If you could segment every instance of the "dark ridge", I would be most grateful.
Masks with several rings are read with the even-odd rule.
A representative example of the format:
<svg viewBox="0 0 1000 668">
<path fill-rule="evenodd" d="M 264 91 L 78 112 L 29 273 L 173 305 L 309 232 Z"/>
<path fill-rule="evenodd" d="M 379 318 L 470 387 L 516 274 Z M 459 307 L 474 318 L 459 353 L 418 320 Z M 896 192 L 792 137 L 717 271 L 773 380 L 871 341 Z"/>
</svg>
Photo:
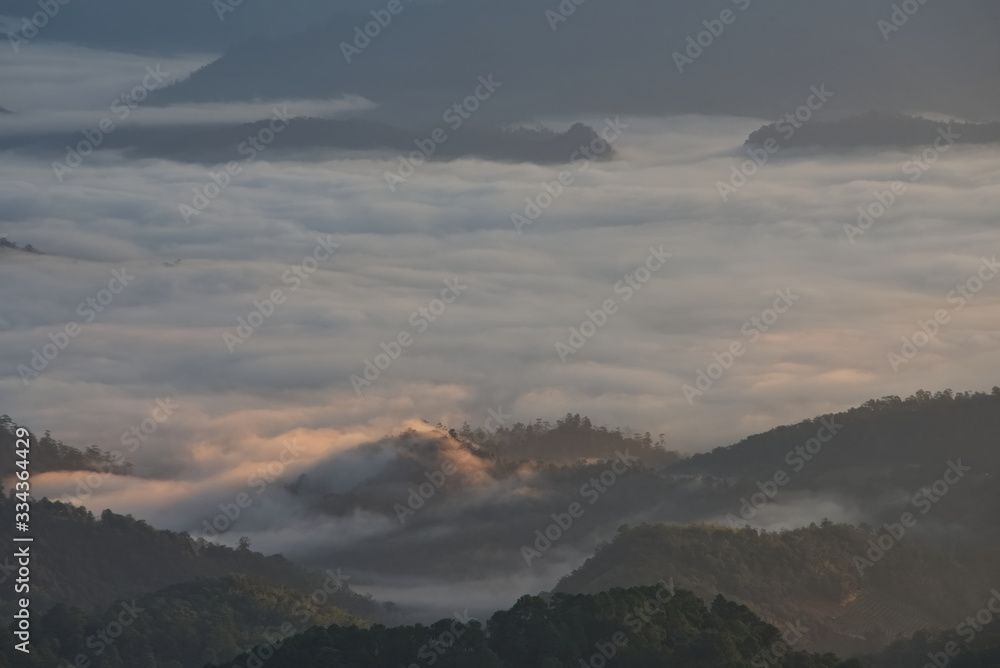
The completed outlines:
<svg viewBox="0 0 1000 668">
<path fill-rule="evenodd" d="M 942 122 L 895 113 L 873 111 L 834 121 L 813 121 L 796 128 L 785 120 L 766 125 L 750 134 L 745 145 L 763 145 L 769 140 L 774 140 L 781 148 L 796 147 L 852 148 L 867 147 L 892 147 L 907 148 L 937 143 L 942 147 L 949 146 L 954 143 L 969 144 L 986 144 L 1000 142 L 1000 123 L 986 123 Z"/>
</svg>

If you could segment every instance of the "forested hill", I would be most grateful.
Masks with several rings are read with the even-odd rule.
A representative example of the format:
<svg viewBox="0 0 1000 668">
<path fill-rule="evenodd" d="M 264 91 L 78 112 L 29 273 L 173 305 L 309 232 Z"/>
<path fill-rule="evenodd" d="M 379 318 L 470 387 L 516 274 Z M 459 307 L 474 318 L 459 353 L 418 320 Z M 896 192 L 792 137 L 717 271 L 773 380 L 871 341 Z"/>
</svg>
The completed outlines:
<svg viewBox="0 0 1000 668">
<path fill-rule="evenodd" d="M 1000 486 L 995 483 L 1000 472 L 1000 387 L 990 393 L 919 392 L 905 400 L 894 396 L 868 401 L 860 407 L 754 435 L 734 445 L 693 456 L 671 466 L 667 472 L 679 475 L 704 475 L 727 480 L 736 509 L 744 499 L 779 481 L 776 503 L 800 502 L 807 498 L 836 499 L 837 504 L 876 526 L 923 502 L 915 497 L 936 485 L 937 493 L 948 492 L 945 501 L 931 492 L 934 510 L 923 523 L 925 529 L 931 526 L 963 530 L 1000 545 L 1000 529 L 991 510 L 1000 506 Z"/>
<path fill-rule="evenodd" d="M 200 668 L 207 663 L 226 661 L 266 638 L 278 638 L 305 630 L 314 625 L 339 624 L 366 627 L 366 621 L 320 601 L 324 600 L 323 592 L 338 591 L 340 584 L 330 581 L 325 588 L 306 594 L 246 576 L 235 575 L 218 578 L 201 578 L 156 592 L 116 602 L 104 609 L 90 613 L 60 603 L 38 618 L 33 628 L 31 653 L 27 656 L 14 649 L 14 635 L 5 632 L 0 639 L 0 666 L 8 658 L 10 666 L 42 668 L 76 663 L 80 655 L 95 668 Z"/>
<path fill-rule="evenodd" d="M 127 474 L 132 469 L 122 456 L 116 456 L 93 446 L 80 450 L 55 439 L 47 432 L 42 437 L 31 433 L 31 472 L 35 475 L 51 471 L 102 471 L 118 474 Z M 0 478 L 11 476 L 16 472 L 15 463 L 17 459 L 14 454 L 17 441 L 16 433 L 18 426 L 8 415 L 0 415 Z"/>
<path fill-rule="evenodd" d="M 932 464 L 935 468 L 956 455 L 975 462 L 977 470 L 1000 471 L 1000 449 L 996 446 L 1000 431 L 1000 388 L 994 387 L 991 394 L 944 391 L 935 394 L 922 390 L 905 399 L 893 396 L 870 400 L 858 407 L 827 417 L 834 423 L 844 425 L 823 448 L 822 461 L 815 466 L 804 467 L 802 478 L 815 478 L 834 469 L 852 469 L 861 465 L 874 471 Z M 737 444 L 694 455 L 673 465 L 669 471 L 676 473 L 704 473 L 721 477 L 739 476 L 760 478 L 773 472 L 776 466 L 789 466 L 785 460 L 788 453 L 816 436 L 825 423 L 821 417 L 781 427 L 743 439 Z"/>
<path fill-rule="evenodd" d="M 800 620 L 812 630 L 805 642 L 810 647 L 848 652 L 876 648 L 895 637 L 908 636 L 919 629 L 950 629 L 970 611 L 978 609 L 996 583 L 996 564 L 1000 562 L 1000 550 L 954 543 L 946 554 L 930 550 L 907 536 L 866 564 L 874 535 L 863 529 L 825 522 L 821 525 L 777 533 L 703 525 L 676 526 L 650 525 L 622 529 L 611 543 L 599 547 L 594 557 L 559 583 L 556 592 L 593 593 L 616 587 L 636 586 L 673 578 L 677 586 L 691 590 L 706 599 L 719 594 L 750 606 L 756 613 L 775 623 Z"/>
<path fill-rule="evenodd" d="M 780 630 L 762 621 L 747 608 L 718 597 L 709 605 L 690 592 L 674 589 L 668 581 L 659 586 L 616 590 L 596 595 L 557 595 L 548 600 L 531 596 L 522 597 L 510 610 L 495 613 L 484 626 L 477 621 L 443 620 L 430 626 L 380 627 L 364 630 L 334 626 L 313 629 L 287 641 L 266 661 L 267 668 L 301 668 L 327 665 L 348 668 L 384 668 L 392 666 L 433 665 L 443 668 L 550 668 L 612 665 L 618 668 L 645 668 L 655 666 L 676 666 L 686 668 L 744 668 L 749 665 L 768 665 L 778 668 L 862 668 L 857 661 L 842 662 L 832 655 L 821 656 L 798 651 L 801 638 L 788 628 Z M 235 665 L 244 667 L 261 648 L 238 658 Z M 231 668 L 229 662 L 214 668 Z"/>
<path fill-rule="evenodd" d="M 40 613 L 58 603 L 89 609 L 110 604 L 114 601 L 138 596 L 200 577 L 214 577 L 241 574 L 257 577 L 271 585 L 286 587 L 294 591 L 309 593 L 322 585 L 325 575 L 300 568 L 279 555 L 266 557 L 249 549 L 237 549 L 205 543 L 195 550 L 187 534 L 154 529 L 145 522 L 105 510 L 99 519 L 84 508 L 43 499 L 32 504 L 33 551 L 45 557 L 32 563 L 32 609 Z M 330 597 L 330 603 L 361 617 L 377 621 L 387 617 L 385 608 L 345 587 Z M 0 494 L 0 540 L 10 544 L 12 538 L 14 501 Z M 10 590 L 4 587 L 0 599 L 0 606 L 5 612 L 10 603 Z M 14 565 L 8 556 L 1 564 L 3 577 L 8 577 Z"/>
<path fill-rule="evenodd" d="M 655 442 L 650 433 L 634 434 L 595 425 L 585 416 L 568 413 L 553 425 L 542 419 L 530 424 L 518 423 L 508 426 L 499 426 L 492 432 L 482 428 L 472 430 L 467 423 L 455 435 L 473 443 L 500 458 L 512 461 L 527 460 L 548 463 L 571 465 L 581 460 L 600 460 L 613 459 L 618 451 L 628 451 L 652 468 L 659 468 L 679 461 L 682 457 L 676 452 L 668 450 L 662 433 Z"/>
</svg>

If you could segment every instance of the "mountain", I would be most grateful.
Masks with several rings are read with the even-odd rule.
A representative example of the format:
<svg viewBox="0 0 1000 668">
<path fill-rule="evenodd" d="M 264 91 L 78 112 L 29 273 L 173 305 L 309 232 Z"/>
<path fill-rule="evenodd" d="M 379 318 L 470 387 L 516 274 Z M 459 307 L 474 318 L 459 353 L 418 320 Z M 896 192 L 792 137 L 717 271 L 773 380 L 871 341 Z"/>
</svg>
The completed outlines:
<svg viewBox="0 0 1000 668">
<path fill-rule="evenodd" d="M 990 587 L 983 576 L 1000 543 L 992 511 L 999 503 L 1000 457 L 993 444 L 1000 425 L 1000 389 L 990 393 L 919 392 L 908 398 L 890 397 L 753 436 L 733 445 L 683 459 L 663 448 L 664 441 L 598 427 L 576 414 L 555 423 L 504 425 L 490 433 L 466 427 L 453 430 L 428 425 L 328 455 L 268 492 L 269 513 L 248 514 L 224 541 L 247 535 L 255 542 L 272 540 L 275 518 L 295 518 L 282 526 L 285 557 L 267 557 L 190 538 L 107 512 L 98 520 L 83 509 L 42 500 L 34 511 L 45 553 L 55 555 L 34 574 L 42 607 L 62 602 L 88 608 L 202 577 L 220 577 L 236 571 L 304 592 L 314 588 L 321 573 L 333 565 L 375 586 L 386 599 L 398 599 L 411 583 L 442 588 L 441 600 L 409 599 L 405 612 L 423 619 L 449 605 L 458 588 L 480 580 L 538 582 L 580 568 L 559 587 L 588 594 L 615 586 L 645 585 L 671 573 L 700 596 L 724 595 L 751 607 L 770 621 L 811 620 L 819 648 L 869 649 L 919 629 L 941 630 Z M 354 594 L 330 602 L 362 618 L 378 621 L 387 611 Z M 730 529 L 697 526 L 689 529 L 640 528 L 616 535 L 621 525 L 679 523 L 728 524 Z M 747 531 L 746 527 L 808 527 L 785 533 Z M 883 561 L 869 542 L 897 544 Z M 479 601 L 476 615 L 501 607 Z M 662 570 L 673 562 L 689 564 L 681 571 Z M 873 562 L 861 574 L 855 556 Z M 0 540 L 9 536 L 11 522 L 0 525 Z M 201 531 L 201 517 L 191 517 L 191 531 Z M 856 526 L 823 522 L 828 515 Z M 365 519 L 365 533 L 354 530 L 359 517 Z M 895 539 L 906 516 L 905 539 Z"/>
<path fill-rule="evenodd" d="M 972 610 L 978 609 L 994 583 L 1000 549 L 966 542 L 941 550 L 906 535 L 881 554 L 872 551 L 870 541 L 877 541 L 871 529 L 825 523 L 791 531 L 767 532 L 706 525 L 623 527 L 613 541 L 600 547 L 584 565 L 560 581 L 557 592 L 590 594 L 614 588 L 649 584 L 671 577 L 678 586 L 689 589 L 706 599 L 718 594 L 743 604 L 775 625 L 800 620 L 809 630 L 804 646 L 846 654 L 883 647 L 887 641 L 919 631 L 952 628 Z"/>
<path fill-rule="evenodd" d="M 500 576 L 525 570 L 533 561 L 524 559 L 522 546 L 535 543 L 535 531 L 552 523 L 552 513 L 578 503 L 587 510 L 572 522 L 572 539 L 555 545 L 545 558 L 558 560 L 591 549 L 626 518 L 664 504 L 663 493 L 670 485 L 643 457 L 657 462 L 672 455 L 637 438 L 593 427 L 576 433 L 586 438 L 572 464 L 555 464 L 570 457 L 557 441 L 568 428 L 539 425 L 532 437 L 545 444 L 548 432 L 558 449 L 538 454 L 538 461 L 509 460 L 494 451 L 510 434 L 502 433 L 487 447 L 468 439 L 460 432 L 428 427 L 420 432 L 413 430 L 335 454 L 315 464 L 290 488 L 276 491 L 268 498 L 291 515 L 310 518 L 310 526 L 347 527 L 359 516 L 369 517 L 371 530 L 353 541 L 331 541 L 314 531 L 302 537 L 292 558 L 312 568 L 334 563 L 349 569 L 372 574 L 442 578 Z"/>
<path fill-rule="evenodd" d="M 517 423 L 508 427 L 501 426 L 492 431 L 481 428 L 472 430 L 466 423 L 458 433 L 463 439 L 472 442 L 501 459 L 512 461 L 530 461 L 566 465 L 574 464 L 582 460 L 600 461 L 613 458 L 617 450 L 628 450 L 646 464 L 654 468 L 660 468 L 674 463 L 682 458 L 679 453 L 668 450 L 662 434 L 655 445 L 650 434 L 640 435 L 627 435 L 618 430 L 610 431 L 606 427 L 593 425 L 589 419 L 578 414 L 568 414 L 554 425 L 540 421 L 530 424 Z"/>
<path fill-rule="evenodd" d="M 216 578 L 201 578 L 137 597 L 116 602 L 104 609 L 88 612 L 60 603 L 41 616 L 33 630 L 32 651 L 27 662 L 21 659 L 13 647 L 13 634 L 5 634 L 0 644 L 0 652 L 19 666 L 48 668 L 64 661 L 72 663 L 81 655 L 101 666 L 157 666 L 165 668 L 198 668 L 217 661 L 228 661 L 264 638 L 281 638 L 316 624 L 367 627 L 367 622 L 338 608 L 316 603 L 313 596 L 268 583 L 248 576 L 234 575 Z M 112 630 L 116 624 L 126 627 L 119 637 Z"/>
<path fill-rule="evenodd" d="M 544 117 L 596 114 L 660 115 L 682 113 L 714 113 L 779 119 L 808 103 L 814 87 L 824 86 L 833 94 L 823 110 L 855 113 L 868 109 L 939 112 L 978 120 L 995 120 L 1000 94 L 992 84 L 1000 46 L 995 40 L 998 11 L 979 0 L 956 0 L 945 5 L 926 3 L 898 29 L 892 23 L 893 7 L 857 0 L 831 3 L 737 0 L 711 8 L 696 0 L 627 0 L 583 5 L 527 0 L 404 3 L 402 12 L 369 28 L 374 37 L 365 36 L 362 28 L 374 20 L 368 11 L 342 15 L 297 34 L 248 40 L 179 83 L 153 93 L 152 103 L 302 99 L 358 94 L 380 105 L 372 117 L 400 125 L 419 126 L 439 118 L 443 110 L 473 94 L 478 77 L 492 74 L 504 85 L 474 116 L 473 122 L 497 125 Z"/>
<path fill-rule="evenodd" d="M 263 129 L 269 132 L 267 121 L 237 125 L 198 125 L 139 127 L 122 128 L 102 141 L 101 150 L 123 150 L 132 158 L 154 157 L 213 165 L 235 161 L 242 163 L 259 159 L 283 159 L 293 152 L 298 160 L 330 158 L 328 149 L 347 151 L 390 151 L 406 157 L 419 151 L 417 166 L 425 160 L 436 161 L 470 158 L 512 162 L 532 162 L 541 164 L 568 163 L 573 155 L 600 138 L 594 128 L 578 122 L 562 133 L 544 129 L 460 129 L 453 133 L 449 130 L 439 142 L 429 139 L 437 129 L 444 132 L 448 125 L 413 131 L 362 119 L 335 120 L 308 118 L 291 119 L 272 144 L 251 143 Z M 73 136 L 59 133 L 24 133 L 0 138 L 0 149 L 19 147 L 65 152 L 65 146 L 74 140 Z M 610 148 L 597 156 L 598 162 L 614 158 L 614 149 Z"/>
<path fill-rule="evenodd" d="M 674 589 L 668 581 L 659 586 L 615 590 L 596 595 L 557 595 L 547 599 L 525 595 L 511 609 L 495 613 L 486 624 L 467 620 L 442 620 L 430 626 L 376 627 L 366 630 L 339 627 L 317 628 L 283 642 L 266 664 L 274 668 L 327 665 L 373 668 L 414 665 L 438 665 L 444 668 L 556 668 L 562 666 L 602 666 L 606 664 L 627 668 L 654 666 L 682 666 L 686 668 L 743 668 L 749 664 L 793 668 L 860 668 L 860 663 L 798 651 L 796 629 L 779 629 L 767 624 L 745 607 L 718 597 L 708 606 L 691 592 Z M 271 647 L 263 646 L 236 659 L 249 662 L 265 648 L 270 655 Z"/>
<path fill-rule="evenodd" d="M 34 539 L 32 550 L 46 556 L 32 563 L 31 593 L 33 610 L 40 613 L 60 604 L 88 609 L 110 605 L 114 600 L 129 599 L 201 577 L 220 577 L 241 573 L 299 593 L 311 593 L 329 579 L 328 574 L 308 571 L 293 564 L 281 556 L 265 556 L 245 548 L 236 549 L 208 544 L 195 545 L 189 535 L 154 529 L 145 522 L 105 510 L 98 519 L 84 508 L 43 499 L 32 503 L 31 518 Z M 387 619 L 390 611 L 344 586 L 330 596 L 330 603 L 359 617 L 375 620 Z M 4 518 L 0 539 L 10 542 L 13 537 L 15 499 L 0 495 L 0 517 Z M 11 556 L 2 563 L 3 577 L 9 577 L 14 567 Z M 14 603 L 6 595 L 0 598 L 0 607 L 6 612 Z"/>
<path fill-rule="evenodd" d="M 830 516 L 849 526 L 790 535 L 808 553 L 837 555 L 836 586 L 825 594 L 815 615 L 797 612 L 828 628 L 832 642 L 865 648 L 920 628 L 942 628 L 985 588 L 982 562 L 957 558 L 952 550 L 995 556 L 1000 538 L 991 510 L 1000 504 L 1000 459 L 993 440 L 1000 427 L 1000 389 L 990 393 L 918 392 L 910 398 L 886 397 L 843 412 L 819 417 L 749 437 L 734 445 L 682 459 L 652 444 L 651 436 L 624 438 L 570 414 L 556 425 L 513 425 L 488 434 L 468 429 L 405 434 L 337 454 L 314 467 L 288 496 L 289 509 L 307 506 L 318 524 L 348 524 L 359 512 L 381 520 L 380 529 L 357 541 L 334 545 L 318 537 L 291 557 L 314 568 L 332 562 L 382 578 L 416 577 L 451 581 L 458 578 L 521 576 L 545 567 L 572 569 L 624 524 L 679 522 L 763 527 L 802 527 Z M 951 582 L 917 567 L 903 585 L 874 589 L 859 572 L 852 556 L 865 556 L 869 540 L 888 542 L 904 516 L 909 518 L 900 555 L 933 564 L 943 572 L 968 572 L 972 589 L 936 590 L 942 605 L 907 597 L 923 580 Z M 859 605 L 882 606 L 872 630 L 861 634 L 841 617 L 849 602 L 857 599 Z M 740 588 L 699 589 L 693 581 L 689 586 L 704 595 L 722 593 L 750 606 L 761 602 Z M 749 572 L 772 561 L 788 561 L 768 539 L 756 547 L 770 557 L 750 558 Z M 638 461 L 613 476 L 608 473 L 616 450 Z M 793 598 L 792 611 L 806 610 L 817 593 L 805 587 Z M 756 610 L 775 620 L 782 608 L 773 600 Z M 623 582 L 598 580 L 597 588 L 650 583 L 646 580 Z M 584 511 L 570 521 L 564 517 L 574 502 Z M 801 563 L 800 578 L 820 578 Z M 878 632 L 879 619 L 901 617 Z M 626 561 L 629 572 L 642 573 L 640 566 Z M 610 484 L 597 489 L 602 473 Z M 711 537 L 724 543 L 729 533 Z M 764 590 L 775 583 L 761 579 Z M 690 541 L 710 540 L 697 534 Z M 559 538 L 548 541 L 546 530 Z M 426 499 L 417 490 L 426 486 Z"/>
<path fill-rule="evenodd" d="M 989 509 L 1000 505 L 1000 488 L 994 482 L 1000 474 L 1000 453 L 995 446 L 995 435 L 1000 429 L 1000 388 L 994 387 L 991 393 L 942 391 L 935 394 L 922 390 L 905 399 L 893 395 L 868 402 L 847 411 L 778 428 L 746 438 L 737 444 L 694 455 L 668 468 L 668 474 L 724 479 L 731 490 L 727 495 L 728 507 L 716 507 L 716 519 L 722 520 L 727 515 L 756 515 L 757 506 L 742 513 L 743 503 L 765 486 L 775 490 L 766 500 L 767 504 L 783 506 L 822 496 L 853 507 L 855 515 L 875 525 L 899 517 L 903 511 L 928 508 L 923 524 L 975 536 L 977 540 L 1000 543 L 1000 531 Z M 956 491 L 938 501 L 930 487 L 936 484 L 950 490 L 943 478 L 953 479 Z M 962 476 L 949 471 L 961 461 Z"/>
<path fill-rule="evenodd" d="M 0 107 L 0 113 L 14 113 L 10 111 L 3 107 Z"/>
<path fill-rule="evenodd" d="M 833 121 L 814 121 L 797 128 L 781 122 L 764 126 L 751 134 L 745 144 L 762 146 L 770 139 L 783 148 L 815 146 L 833 148 L 884 147 L 906 148 L 937 143 L 939 147 L 945 148 L 953 144 L 990 144 L 1000 142 L 1000 123 L 986 123 L 942 122 L 895 113 L 869 112 L 864 114 Z"/>
</svg>

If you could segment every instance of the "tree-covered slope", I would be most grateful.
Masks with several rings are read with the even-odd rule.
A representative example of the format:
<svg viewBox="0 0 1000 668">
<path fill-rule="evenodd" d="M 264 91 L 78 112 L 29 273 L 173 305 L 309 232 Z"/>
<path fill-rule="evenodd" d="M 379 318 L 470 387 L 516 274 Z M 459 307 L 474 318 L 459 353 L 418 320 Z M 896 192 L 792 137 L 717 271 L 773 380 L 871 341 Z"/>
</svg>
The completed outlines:
<svg viewBox="0 0 1000 668">
<path fill-rule="evenodd" d="M 341 586 L 334 582 L 309 594 L 269 584 L 256 578 L 236 575 L 219 578 L 202 578 L 131 599 L 116 602 L 105 609 L 90 613 L 60 603 L 41 616 L 34 628 L 30 655 L 15 651 L 12 633 L 5 633 L 0 641 L 0 650 L 13 667 L 47 668 L 67 662 L 72 664 L 81 656 L 96 668 L 140 667 L 145 668 L 199 668 L 207 663 L 228 660 L 265 638 L 281 638 L 317 625 L 368 626 L 367 622 L 338 608 L 320 602 L 329 598 L 321 592 L 337 591 Z"/>
<path fill-rule="evenodd" d="M 679 461 L 681 457 L 678 453 L 666 449 L 662 433 L 655 444 L 650 434 L 629 434 L 592 424 L 589 418 L 576 414 L 567 414 L 564 418 L 556 421 L 555 425 L 539 420 L 531 424 L 518 423 L 508 426 L 497 425 L 493 432 L 483 428 L 472 430 L 467 423 L 457 434 L 503 459 L 514 461 L 524 460 L 560 464 L 572 464 L 580 460 L 601 460 L 614 458 L 617 451 L 628 451 L 649 466 L 657 468 Z"/>
<path fill-rule="evenodd" d="M 819 494 L 835 497 L 839 503 L 874 525 L 898 518 L 901 512 L 914 509 L 913 496 L 948 476 L 953 463 L 965 467 L 961 478 L 942 504 L 938 502 L 924 524 L 965 529 L 984 541 L 1000 544 L 1000 529 L 991 510 L 1000 506 L 1000 486 L 995 483 L 1000 473 L 1000 450 L 997 446 L 997 435 L 1000 431 L 1000 388 L 994 388 L 991 394 L 920 391 L 905 400 L 895 396 L 869 401 L 859 407 L 751 436 L 734 445 L 695 455 L 670 467 L 669 473 L 685 476 L 706 476 L 725 481 L 731 488 L 727 506 L 714 506 L 716 513 L 738 513 L 741 498 L 748 498 L 782 474 L 775 503 L 788 503 L 795 491 L 800 499 Z"/>
<path fill-rule="evenodd" d="M 31 472 L 35 475 L 50 471 L 99 471 L 126 475 L 132 469 L 122 456 L 103 451 L 94 445 L 83 451 L 53 439 L 47 431 L 41 438 L 32 433 L 30 437 L 31 449 Z M 17 459 L 14 453 L 18 449 L 16 432 L 19 427 L 6 415 L 0 415 L 0 478 L 11 476 L 16 472 L 15 463 Z"/>
<path fill-rule="evenodd" d="M 236 573 L 254 576 L 272 584 L 308 594 L 321 586 L 327 575 L 299 568 L 280 555 L 266 556 L 247 549 L 236 549 L 205 543 L 196 550 L 187 534 L 154 529 L 143 521 L 104 510 L 99 519 L 84 508 L 43 499 L 32 504 L 32 553 L 40 556 L 32 564 L 31 594 L 33 611 L 41 612 L 58 603 L 89 609 L 123 599 L 128 599 L 200 577 L 218 577 Z M 386 609 L 362 596 L 345 588 L 331 596 L 330 602 L 362 617 L 375 620 L 383 618 Z M 0 541 L 11 545 L 13 525 L 13 500 L 0 495 Z M 4 586 L 0 591 L 0 606 L 5 612 L 10 605 L 11 590 Z M 0 577 L 10 578 L 14 565 L 10 557 L 0 564 Z"/>
<path fill-rule="evenodd" d="M 782 668 L 850 668 L 861 664 L 799 651 L 800 638 L 790 631 L 770 626 L 745 607 L 718 597 L 708 606 L 691 592 L 673 589 L 667 581 L 658 586 L 615 590 L 595 595 L 555 595 L 549 600 L 531 596 L 522 597 L 511 609 L 494 614 L 484 627 L 477 621 L 443 620 L 433 625 L 389 628 L 376 626 L 369 630 L 339 627 L 316 628 L 284 642 L 265 663 L 270 668 L 308 668 L 326 666 L 349 668 L 378 668 L 433 664 L 442 668 L 551 668 L 613 665 L 619 668 L 651 668 L 658 665 L 682 668 L 743 668 L 754 663 Z M 231 664 L 243 667 L 261 652 L 259 647 Z"/>
<path fill-rule="evenodd" d="M 773 623 L 802 621 L 810 630 L 805 642 L 808 646 L 845 652 L 876 647 L 896 637 L 907 637 L 919 629 L 950 629 L 996 585 L 996 564 L 1000 562 L 1000 551 L 955 543 L 947 550 L 931 550 L 918 541 L 904 538 L 880 554 L 871 550 L 875 535 L 865 529 L 826 523 L 792 531 L 770 532 L 702 525 L 683 526 L 645 525 L 633 528 L 623 527 L 612 542 L 599 548 L 596 555 L 558 584 L 558 592 L 593 593 L 614 587 L 644 585 L 668 578 L 706 598 L 720 594 L 744 604 Z"/>
</svg>

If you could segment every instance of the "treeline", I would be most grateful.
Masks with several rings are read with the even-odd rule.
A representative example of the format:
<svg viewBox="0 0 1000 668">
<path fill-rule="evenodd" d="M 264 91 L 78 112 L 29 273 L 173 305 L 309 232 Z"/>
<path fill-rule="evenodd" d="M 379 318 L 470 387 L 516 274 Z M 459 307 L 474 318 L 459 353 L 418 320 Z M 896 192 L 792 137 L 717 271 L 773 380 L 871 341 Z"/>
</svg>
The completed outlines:
<svg viewBox="0 0 1000 668">
<path fill-rule="evenodd" d="M 194 544 L 188 534 L 155 529 L 143 521 L 104 510 L 99 519 L 85 508 L 43 499 L 32 503 L 32 552 L 45 556 L 32 562 L 31 598 L 33 611 L 41 613 L 59 603 L 84 609 L 103 608 L 116 600 L 129 599 L 202 577 L 217 577 L 240 574 L 256 577 L 272 585 L 307 594 L 322 586 L 327 575 L 298 567 L 280 555 L 265 556 L 244 547 L 235 549 L 208 543 Z M 383 622 L 393 616 L 393 610 L 345 587 L 329 597 L 329 603 L 362 618 Z M 14 499 L 0 495 L 0 541 L 12 544 Z M 6 614 L 11 606 L 11 590 L 3 586 L 0 590 L 0 613 Z M 0 557 L 0 570 L 8 577 L 14 565 L 10 557 Z"/>
<path fill-rule="evenodd" d="M 58 604 L 32 622 L 31 653 L 26 655 L 14 649 L 14 635 L 5 632 L 0 639 L 0 666 L 43 668 L 76 664 L 96 668 L 200 668 L 207 663 L 226 661 L 269 637 L 276 641 L 317 624 L 366 627 L 367 622 L 338 608 L 319 602 L 328 599 L 322 593 L 340 586 L 330 582 L 327 587 L 308 595 L 246 576 L 235 575 L 219 578 L 204 578 L 170 587 L 155 593 L 116 602 L 105 609 L 88 613 L 80 608 Z"/>
<path fill-rule="evenodd" d="M 41 438 L 32 433 L 30 437 L 30 470 L 34 475 L 52 471 L 98 471 L 122 475 L 126 475 L 132 471 L 130 464 L 92 445 L 83 451 L 67 445 L 51 437 L 47 430 Z M 1 415 L 0 420 L 0 477 L 12 476 L 16 471 L 15 467 L 17 444 L 16 430 L 19 426 L 7 415 Z"/>
<path fill-rule="evenodd" d="M 786 497 L 792 491 L 830 494 L 850 503 L 874 524 L 880 524 L 912 508 L 911 497 L 941 479 L 953 461 L 967 468 L 954 492 L 935 508 L 924 524 L 942 527 L 960 527 L 977 535 L 979 541 L 1000 544 L 1000 529 L 991 510 L 1000 506 L 1000 486 L 994 483 L 1000 472 L 1000 448 L 996 448 L 996 434 L 1000 433 L 1000 387 L 989 393 L 919 392 L 905 399 L 895 396 L 869 401 L 857 408 L 754 435 L 734 445 L 693 456 L 672 466 L 668 472 L 680 475 L 707 475 L 734 481 L 733 500 L 755 492 L 758 484 L 772 480 L 778 470 L 789 476 L 780 493 Z M 830 439 L 824 428 L 836 424 L 838 432 Z"/>
<path fill-rule="evenodd" d="M 858 661 L 843 662 L 832 655 L 819 655 L 800 651 L 795 634 L 772 627 L 743 606 L 718 597 L 709 605 L 690 592 L 671 589 L 668 582 L 659 586 L 614 590 L 595 595 L 555 595 L 548 599 L 525 595 L 511 609 L 494 614 L 485 625 L 477 621 L 443 620 L 430 626 L 374 627 L 368 630 L 340 626 L 318 627 L 284 642 L 275 652 L 265 647 L 268 668 L 298 668 L 329 665 L 345 668 L 385 668 L 389 666 L 435 665 L 441 668 L 560 668 L 613 665 L 619 668 L 651 668 L 655 666 L 675 666 L 679 668 L 744 668 L 749 665 L 765 665 L 777 668 L 862 668 Z M 262 655 L 260 647 L 239 657 L 233 665 L 242 667 Z"/>
<path fill-rule="evenodd" d="M 895 641 L 881 652 L 861 657 L 866 667 L 873 668 L 911 668 L 929 665 L 942 668 L 994 668 L 1000 665 L 1000 615 L 992 614 L 992 622 L 980 614 L 986 608 L 984 599 L 984 607 L 977 610 L 969 609 L 969 616 L 973 621 L 963 621 L 956 625 L 957 630 L 940 633 L 921 631 L 909 638 Z"/>
<path fill-rule="evenodd" d="M 27 244 L 23 247 L 18 246 L 18 244 L 9 240 L 5 237 L 0 237 L 0 248 L 8 248 L 16 250 L 21 250 L 29 253 L 42 254 L 42 253 L 34 248 L 32 244 Z M 1 107 L 0 107 L 0 113 L 11 113 Z"/>
<path fill-rule="evenodd" d="M 631 586 L 672 578 L 679 585 L 707 599 L 719 594 L 746 604 L 763 617 L 774 622 L 801 620 L 810 630 L 806 644 L 846 654 L 877 648 L 896 638 L 909 636 L 918 630 L 951 628 L 971 611 L 978 610 L 996 583 L 996 564 L 1000 562 L 1000 550 L 954 541 L 949 550 L 930 550 L 919 541 L 905 537 L 885 550 L 871 550 L 877 534 L 863 528 L 825 522 L 796 530 L 775 532 L 704 525 L 645 525 L 622 528 L 614 540 L 598 548 L 595 555 L 557 585 L 556 592 L 593 593 L 614 587 Z"/>
<path fill-rule="evenodd" d="M 808 469 L 803 477 L 814 478 L 812 468 L 828 471 L 832 466 L 894 464 L 901 468 L 903 463 L 937 463 L 950 456 L 977 457 L 995 467 L 1000 461 L 1000 452 L 991 440 L 1000 429 L 1000 388 L 994 386 L 992 393 L 940 391 L 934 394 L 922 389 L 904 400 L 895 395 L 869 400 L 860 406 L 828 417 L 844 427 L 823 455 L 822 465 Z M 822 418 L 814 418 L 797 424 L 778 427 L 767 432 L 748 437 L 733 445 L 716 448 L 710 452 L 695 454 L 671 467 L 671 472 L 693 474 L 707 473 L 712 475 L 749 477 L 769 474 L 777 466 L 787 466 L 784 459 L 788 451 L 804 444 L 823 426 Z"/>
<path fill-rule="evenodd" d="M 649 432 L 639 435 L 623 433 L 620 429 L 610 430 L 605 426 L 594 426 L 588 417 L 568 413 L 554 424 L 540 420 L 527 424 L 518 422 L 510 426 L 499 426 L 494 432 L 482 428 L 472 429 L 466 422 L 456 434 L 482 447 L 500 458 L 515 461 L 528 460 L 548 463 L 571 464 L 580 460 L 613 459 L 617 450 L 630 450 L 630 454 L 638 457 L 648 466 L 660 468 L 681 460 L 679 453 L 667 449 L 663 433 L 655 442 Z"/>
</svg>

